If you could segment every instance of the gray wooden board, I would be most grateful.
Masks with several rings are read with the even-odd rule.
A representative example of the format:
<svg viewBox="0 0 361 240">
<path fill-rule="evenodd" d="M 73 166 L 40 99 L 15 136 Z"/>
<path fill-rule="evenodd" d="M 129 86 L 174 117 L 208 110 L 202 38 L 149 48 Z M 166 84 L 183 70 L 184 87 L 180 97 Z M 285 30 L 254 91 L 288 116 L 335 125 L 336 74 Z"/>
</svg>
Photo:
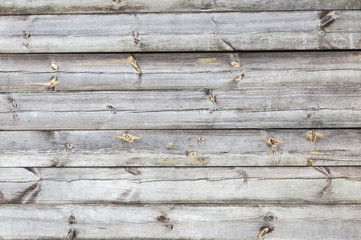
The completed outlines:
<svg viewBox="0 0 361 240">
<path fill-rule="evenodd" d="M 361 204 L 361 167 L 260 167 L 207 168 L 203 167 L 183 168 L 149 168 L 0 168 L 0 203 L 48 203 L 71 203 L 75 204 L 84 203 L 233 203 L 279 203 L 283 204 L 300 203 L 335 204 Z"/>
<path fill-rule="evenodd" d="M 342 52 L 337 51 L 333 52 L 276 52 L 260 53 L 256 52 L 248 53 L 235 52 L 231 53 L 159 53 L 147 54 L 141 53 L 133 55 L 142 72 L 141 76 L 128 61 L 129 54 L 9 54 L 0 55 L 0 92 L 43 91 L 47 92 L 52 91 L 49 86 L 49 81 L 55 76 L 57 80 L 54 91 L 87 91 L 104 90 L 108 91 L 125 90 L 205 90 L 209 89 L 224 90 L 276 89 L 287 91 L 293 89 L 359 89 L 361 74 L 361 52 Z M 243 78 L 237 84 L 234 79 L 243 74 Z M 241 67 L 232 67 L 231 62 L 238 62 Z M 50 66 L 54 63 L 59 68 L 55 71 Z"/>
<path fill-rule="evenodd" d="M 313 132 L 308 130 L 181 130 L 148 130 L 144 131 L 132 130 L 127 133 L 142 138 L 129 142 L 114 137 L 123 135 L 126 131 L 0 131 L 0 167 L 106 167 L 129 166 L 305 166 L 311 164 L 311 159 L 315 166 L 337 166 L 348 165 L 361 166 L 361 130 L 318 130 L 315 142 L 310 141 Z M 271 137 L 281 142 L 275 146 L 271 146 L 266 142 Z M 196 156 L 190 157 L 188 152 L 195 152 Z"/>
<path fill-rule="evenodd" d="M 263 12 L 243 13 L 239 12 L 217 13 L 184 13 L 146 14 L 96 15 L 40 15 L 0 16 L 0 30 L 2 34 L 0 41 L 0 53 L 98 52 L 112 52 L 183 51 L 224 51 L 247 50 L 298 50 L 339 49 L 361 49 L 361 11 L 337 11 L 323 17 L 322 13 L 315 11 L 287 12 Z"/>
<path fill-rule="evenodd" d="M 336 86 L 328 89 L 298 88 L 286 90 L 274 89 L 258 89 L 227 91 L 213 91 L 216 101 L 212 101 L 207 91 L 129 91 L 58 93 L 53 92 L 41 93 L 13 93 L 0 95 L 0 130 L 17 130 L 94 129 L 180 129 L 271 128 L 351 128 L 361 127 L 361 108 L 360 89 L 341 89 Z"/>
<path fill-rule="evenodd" d="M 253 205 L 225 205 L 221 206 L 207 205 L 137 205 L 51 205 L 3 205 L 0 209 L 0 239 L 27 239 L 50 238 L 64 239 L 70 231 L 76 231 L 78 239 L 206 239 L 247 239 L 256 240 L 262 229 L 267 228 L 274 230 L 266 235 L 266 239 L 280 240 L 285 239 L 332 239 L 336 240 L 343 239 L 361 239 L 360 221 L 361 207 L 357 205 L 294 205 L 290 206 L 264 205 L 259 206 Z M 69 224 L 69 218 L 73 220 Z"/>
<path fill-rule="evenodd" d="M 0 4 L 0 14 L 47 14 L 70 13 L 124 13 L 147 12 L 197 12 L 220 11 L 251 11 L 284 10 L 322 10 L 361 9 L 361 3 L 357 0 L 339 0 L 335 1 L 323 0 L 310 0 L 304 1 L 282 0 L 275 1 L 271 0 L 253 1 L 255 0 L 242 0 L 238 1 L 230 0 L 219 0 L 215 1 L 209 0 L 194 0 L 190 1 L 184 0 L 156 0 L 152 1 L 142 0 L 120 0 L 118 4 L 115 0 L 94 0 L 90 1 L 82 0 L 75 1 L 71 0 L 55 0 L 51 1 L 37 0 L 28 1 L 24 0 L 15 1 L 9 0 L 3 0 Z"/>
</svg>

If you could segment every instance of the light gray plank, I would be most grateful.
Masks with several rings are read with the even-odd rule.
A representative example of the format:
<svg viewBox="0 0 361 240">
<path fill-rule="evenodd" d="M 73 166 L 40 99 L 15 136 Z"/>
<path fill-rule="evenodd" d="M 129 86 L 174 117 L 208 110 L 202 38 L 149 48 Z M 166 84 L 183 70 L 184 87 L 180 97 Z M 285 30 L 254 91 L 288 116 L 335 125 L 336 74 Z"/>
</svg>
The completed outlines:
<svg viewBox="0 0 361 240">
<path fill-rule="evenodd" d="M 189 129 L 262 128 L 339 128 L 360 127 L 361 108 L 360 89 L 341 89 L 336 85 L 327 89 L 297 88 L 288 90 L 270 89 L 256 89 L 232 91 L 212 91 L 212 95 L 216 98 L 215 102 L 212 101 L 208 91 L 142 91 L 57 93 L 13 93 L 0 95 L 0 112 L 1 130 L 18 130 L 95 129 Z"/>
<path fill-rule="evenodd" d="M 298 203 L 339 204 L 361 203 L 361 194 L 358 190 L 361 186 L 361 168 L 357 167 L 288 167 L 269 168 L 265 167 L 257 168 L 202 168 L 63 168 L 1 168 L 0 191 L 0 203 L 15 203 L 19 204 L 30 203 L 117 203 L 253 203 L 281 203 L 285 204 Z"/>
<path fill-rule="evenodd" d="M 0 53 L 14 53 L 101 52 L 194 51 L 224 51 L 247 50 L 289 50 L 344 49 L 360 49 L 361 29 L 361 11 L 346 11 L 330 12 L 326 17 L 315 11 L 299 12 L 211 13 L 185 13 L 154 14 L 88 15 L 52 15 L 0 16 L 0 28 L 2 35 L 0 42 Z"/>
<path fill-rule="evenodd" d="M 67 0 L 55 0 L 51 1 L 37 0 L 28 1 L 24 0 L 15 1 L 7 0 L 3 0 L 0 4 L 0 14 L 47 14 L 70 13 L 123 13 L 146 12 L 192 12 L 225 11 L 247 11 L 282 10 L 343 10 L 354 9 L 356 10 L 361 8 L 361 3 L 356 0 L 337 1 L 321 0 L 294 1 L 290 0 L 281 0 L 277 1 L 267 0 L 260 1 L 246 0 L 235 1 L 229 0 L 219 0 L 215 1 L 207 0 L 195 0 L 191 1 L 183 0 L 157 0 L 153 1 L 141 0 L 122 0 L 118 1 L 110 0 L 94 0 L 90 1 L 82 0 L 77 1 Z"/>
<path fill-rule="evenodd" d="M 293 239 L 325 239 L 325 234 L 330 239 L 360 239 L 361 231 L 358 227 L 360 223 L 361 206 L 355 205 L 339 206 L 341 205 L 329 206 L 310 205 L 302 206 L 286 206 L 264 205 L 260 206 L 244 205 L 212 206 L 166 205 L 127 206 L 109 205 L 9 205 L 0 207 L 0 238 L 5 239 L 12 239 L 65 238 L 71 229 L 76 230 L 78 239 L 197 239 L 257 239 L 262 229 L 267 228 L 274 230 L 266 235 L 266 239 Z M 76 223 L 68 224 L 69 218 L 75 219 Z"/>
<path fill-rule="evenodd" d="M 316 166 L 334 166 L 347 165 L 360 166 L 361 146 L 361 130 L 321 130 L 315 131 L 316 139 L 312 140 L 312 131 L 306 130 L 244 130 L 236 131 L 224 130 L 220 131 L 200 130 L 167 131 L 163 130 L 149 130 L 145 131 L 133 130 L 127 133 L 142 138 L 129 142 L 114 137 L 124 135 L 125 131 L 99 131 L 92 131 L 0 131 L 0 167 L 98 167 L 135 166 L 304 166 L 312 164 Z M 272 137 L 281 142 L 273 146 L 266 142 Z M 190 152 L 196 152 L 195 158 L 188 156 Z"/>
<path fill-rule="evenodd" d="M 128 61 L 129 54 L 38 54 L 26 55 L 10 54 L 0 55 L 0 92 L 30 91 L 84 91 L 105 90 L 109 91 L 122 90 L 205 90 L 209 89 L 226 90 L 271 89 L 287 90 L 296 88 L 319 89 L 337 88 L 346 89 L 358 89 L 360 85 L 359 80 L 361 76 L 361 52 L 282 52 L 260 53 L 252 53 L 181 53 L 139 54 L 133 55 L 141 71 L 141 76 Z M 49 81 L 55 76 L 57 80 L 54 90 L 49 87 Z M 243 78 L 237 84 L 234 79 L 243 74 Z M 233 67 L 232 62 L 238 62 L 241 67 Z M 52 69 L 51 64 L 56 64 L 57 70 Z"/>
</svg>

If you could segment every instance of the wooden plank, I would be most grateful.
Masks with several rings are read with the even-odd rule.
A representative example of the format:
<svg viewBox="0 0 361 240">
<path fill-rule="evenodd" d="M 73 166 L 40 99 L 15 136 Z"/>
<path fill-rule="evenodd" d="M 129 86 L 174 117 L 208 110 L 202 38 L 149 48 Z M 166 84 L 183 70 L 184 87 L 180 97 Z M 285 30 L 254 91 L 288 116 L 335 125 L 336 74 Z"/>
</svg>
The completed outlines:
<svg viewBox="0 0 361 240">
<path fill-rule="evenodd" d="M 74 204 L 83 203 L 253 203 L 281 203 L 285 204 L 298 203 L 339 204 L 361 204 L 361 192 L 357 191 L 361 186 L 361 167 L 275 167 L 269 168 L 265 167 L 257 168 L 208 168 L 202 167 L 200 168 L 1 168 L 0 189 L 1 189 L 0 200 L 1 204 L 12 203 L 16 204 L 33 203 L 70 203 Z"/>
<path fill-rule="evenodd" d="M 192 13 L 146 14 L 96 15 L 44 15 L 0 16 L 0 28 L 2 35 L 0 42 L 0 53 L 37 53 L 76 52 L 143 52 L 152 51 L 156 52 L 169 51 L 224 51 L 247 50 L 307 50 L 330 49 L 361 49 L 361 11 L 333 11 L 325 15 L 315 11 L 303 12 L 265 12 L 243 13 L 239 12 L 221 13 Z"/>
<path fill-rule="evenodd" d="M 352 128 L 361 127 L 361 108 L 360 89 L 340 89 L 336 86 L 331 85 L 329 89 L 310 89 L 298 88 L 286 90 L 279 89 L 224 91 L 130 91 L 60 93 L 13 93 L 0 95 L 0 120 L 2 124 L 0 130 L 42 130 L 95 129 L 183 129 L 268 128 Z"/>
<path fill-rule="evenodd" d="M 336 1 L 322 0 L 300 1 L 285 0 L 277 1 L 266 0 L 262 1 L 244 0 L 237 1 L 227 0 L 219 0 L 215 1 L 207 0 L 195 0 L 191 1 L 183 0 L 158 0 L 154 1 L 138 0 L 122 0 L 118 1 L 110 0 L 94 0 L 90 1 L 82 0 L 77 1 L 67 0 L 55 0 L 51 1 L 37 0 L 28 1 L 24 0 L 14 1 L 8 0 L 0 1 L 0 14 L 48 14 L 71 13 L 124 13 L 147 12 L 193 12 L 246 11 L 291 10 L 353 10 L 359 10 L 361 7 L 360 1 L 356 0 Z"/>
<path fill-rule="evenodd" d="M 134 130 L 127 133 L 142 138 L 129 142 L 114 137 L 116 136 L 122 137 L 125 131 L 24 131 L 0 131 L 0 167 L 105 167 L 128 166 L 304 166 L 312 164 L 316 166 L 343 166 L 348 165 L 361 166 L 360 156 L 361 130 L 325 130 L 316 131 L 314 140 L 310 130 L 223 130 L 219 131 L 201 130 L 185 130 L 181 131 L 151 130 L 144 131 Z M 275 138 L 279 143 L 270 144 L 269 138 Z M 189 152 L 196 152 L 196 157 L 189 157 Z"/>
<path fill-rule="evenodd" d="M 343 89 L 358 89 L 360 85 L 359 80 L 361 76 L 361 52 L 298 52 L 240 53 L 185 53 L 137 54 L 133 55 L 142 73 L 141 76 L 128 61 L 129 54 L 33 54 L 29 55 L 9 54 L 0 55 L 0 92 L 32 91 L 85 91 L 104 90 L 108 91 L 125 90 L 205 90 L 209 89 L 226 90 L 265 89 L 278 89 L 287 90 L 295 88 L 320 89 L 336 88 Z M 57 80 L 54 90 L 49 87 L 49 81 L 55 76 Z M 235 79 L 243 74 L 243 78 L 236 84 Z M 231 66 L 237 61 L 241 66 L 237 67 Z M 57 71 L 52 69 L 51 64 L 56 64 Z"/>
<path fill-rule="evenodd" d="M 274 229 L 267 234 L 266 239 L 288 239 L 291 235 L 293 239 L 325 239 L 325 234 L 330 239 L 359 239 L 361 235 L 360 225 L 361 206 L 356 205 L 336 206 L 318 205 L 292 206 L 262 205 L 263 206 L 242 205 L 212 206 L 170 205 L 123 206 L 114 205 L 3 205 L 0 209 L 0 238 L 5 239 L 28 239 L 49 238 L 64 239 L 70 231 L 76 231 L 77 238 L 86 239 L 201 239 L 257 239 L 261 231 L 265 228 Z"/>
</svg>

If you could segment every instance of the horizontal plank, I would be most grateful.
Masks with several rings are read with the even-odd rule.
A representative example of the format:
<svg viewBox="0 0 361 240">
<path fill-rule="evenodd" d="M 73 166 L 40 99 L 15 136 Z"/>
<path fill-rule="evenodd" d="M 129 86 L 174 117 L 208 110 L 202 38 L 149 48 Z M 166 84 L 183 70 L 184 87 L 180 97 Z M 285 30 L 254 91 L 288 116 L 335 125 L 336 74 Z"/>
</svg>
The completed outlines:
<svg viewBox="0 0 361 240">
<path fill-rule="evenodd" d="M 164 130 L 129 131 L 130 135 L 140 137 L 131 143 L 115 137 L 123 137 L 124 131 L 99 131 L 0 131 L 0 167 L 98 167 L 135 166 L 304 166 L 312 164 L 316 166 L 343 166 L 348 165 L 361 166 L 360 156 L 361 130 L 320 130 L 314 133 L 316 138 L 312 140 L 312 131 L 304 130 L 185 130 L 168 131 Z M 270 138 L 276 139 L 279 143 L 273 146 L 268 142 Z M 196 156 L 190 157 L 188 152 L 195 152 Z"/>
<path fill-rule="evenodd" d="M 7 0 L 3 0 L 0 4 L 0 14 L 48 14 L 71 13 L 124 13 L 147 12 L 187 12 L 232 11 L 256 11 L 279 10 L 353 10 L 351 9 L 360 10 L 361 4 L 358 0 L 335 1 L 323 0 L 299 1 L 286 0 L 272 1 L 268 0 L 264 1 L 242 0 L 238 1 L 226 0 L 219 0 L 215 1 L 209 0 L 195 0 L 191 1 L 183 0 L 158 0 L 154 1 L 140 0 L 122 0 L 118 1 L 110 0 L 94 0 L 90 1 L 82 0 L 77 1 L 67 0 L 55 0 L 51 1 L 37 0 L 28 1 L 24 0 L 15 1 Z"/>
<path fill-rule="evenodd" d="M 282 203 L 286 204 L 297 203 L 340 204 L 361 204 L 361 194 L 359 190 L 361 186 L 361 167 L 285 167 L 217 168 L 193 167 L 195 168 L 45 168 L 0 168 L 0 200 L 1 204 L 48 203 L 186 203 Z"/>
<path fill-rule="evenodd" d="M 304 11 L 302 12 L 263 12 L 243 13 L 239 12 L 221 13 L 188 13 L 146 14 L 96 15 L 40 15 L 0 16 L 0 28 L 2 35 L 0 42 L 0 53 L 46 53 L 69 52 L 144 52 L 151 51 L 155 52 L 170 51 L 225 51 L 248 50 L 306 50 L 329 49 L 361 49 L 361 11 L 345 11 L 331 12 L 327 14 L 314 11 Z"/>
<path fill-rule="evenodd" d="M 9 54 L 0 55 L 0 92 L 39 91 L 85 91 L 148 90 L 205 90 L 210 89 L 225 90 L 272 89 L 282 89 L 287 90 L 295 88 L 320 89 L 336 88 L 345 89 L 358 89 L 361 76 L 361 52 L 294 52 L 238 53 L 169 53 L 137 54 L 133 55 L 141 71 L 141 75 L 128 61 L 129 54 L 33 54 L 29 55 Z M 57 80 L 54 88 L 50 88 L 49 83 L 54 76 Z M 236 84 L 235 79 L 243 74 L 243 78 Z M 56 64 L 57 70 L 52 69 L 51 64 Z M 237 61 L 241 67 L 232 66 Z"/>
<path fill-rule="evenodd" d="M 264 228 L 272 229 L 267 234 L 266 239 L 288 239 L 291 235 L 293 239 L 325 239 L 325 235 L 329 239 L 360 239 L 361 231 L 357 226 L 361 224 L 360 219 L 361 209 L 360 205 L 334 206 L 319 206 L 315 205 L 297 206 L 277 206 L 273 205 L 251 206 L 244 205 L 212 206 L 166 205 L 127 206 L 111 205 L 9 205 L 0 207 L 0 239 L 28 239 L 51 238 L 64 239 L 70 232 L 76 232 L 76 237 L 82 239 L 230 239 L 257 239 Z"/>
<path fill-rule="evenodd" d="M 341 89 L 337 86 L 330 86 L 330 89 L 312 89 L 296 88 L 285 91 L 277 89 L 257 89 L 230 91 L 144 91 L 55 93 L 51 92 L 43 93 L 12 93 L 0 95 L 0 120 L 2 124 L 0 130 L 52 130 L 85 129 L 182 129 L 269 128 L 352 128 L 361 127 L 361 108 L 360 89 Z"/>
</svg>

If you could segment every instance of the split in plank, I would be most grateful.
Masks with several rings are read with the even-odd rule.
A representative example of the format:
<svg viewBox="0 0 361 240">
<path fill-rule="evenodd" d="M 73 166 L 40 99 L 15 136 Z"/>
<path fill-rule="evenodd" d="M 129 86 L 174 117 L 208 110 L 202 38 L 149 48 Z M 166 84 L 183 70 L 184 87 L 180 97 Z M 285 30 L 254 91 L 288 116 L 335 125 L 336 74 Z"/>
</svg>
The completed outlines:
<svg viewBox="0 0 361 240">
<path fill-rule="evenodd" d="M 146 52 L 183 51 L 227 51 L 250 50 L 308 50 L 331 49 L 361 49 L 361 11 L 332 11 L 326 14 L 314 11 L 300 12 L 264 12 L 242 13 L 238 12 L 222 13 L 180 13 L 154 14 L 88 15 L 44 15 L 0 16 L 0 28 L 2 35 L 0 42 L 0 53 L 48 53 L 71 52 Z"/>
<path fill-rule="evenodd" d="M 130 143 L 120 138 L 127 133 L 123 131 L 0 131 L 0 167 L 106 167 L 129 166 L 304 166 L 308 165 L 319 166 L 336 166 L 349 165 L 360 166 L 361 145 L 361 130 L 323 130 L 315 131 L 309 130 L 189 130 L 149 130 L 143 131 L 135 130 L 127 131 L 132 136 L 141 137 Z"/>
<path fill-rule="evenodd" d="M 287 90 L 279 89 L 257 89 L 230 91 L 130 91 L 59 93 L 12 93 L 0 95 L 0 120 L 2 124 L 0 130 L 23 130 L 120 129 L 193 129 L 282 128 L 350 128 L 361 127 L 361 106 L 361 89 L 341 89 L 336 85 L 327 89 L 310 89 L 301 87 Z"/>
<path fill-rule="evenodd" d="M 361 3 L 357 0 L 347 0 L 345 1 L 339 0 L 334 1 L 326 0 L 296 1 L 290 0 L 265 0 L 261 1 L 247 0 L 241 0 L 237 1 L 231 0 L 194 0 L 190 1 L 186 0 L 157 0 L 153 1 L 143 0 L 91 0 L 93 1 L 81 0 L 76 1 L 70 0 L 55 0 L 51 1 L 37 0 L 28 1 L 24 0 L 15 1 L 9 0 L 3 0 L 0 4 L 0 14 L 37 14 L 82 13 L 126 13 L 149 12 L 208 12 L 231 11 L 258 11 L 291 10 L 356 10 L 361 9 Z"/>
<path fill-rule="evenodd" d="M 253 203 L 280 203 L 284 204 L 299 203 L 338 204 L 361 204 L 361 167 L 277 167 L 211 168 L 200 167 L 188 168 L 149 168 L 0 168 L 0 202 L 4 204 L 47 203 L 70 203 L 74 204 L 85 203 Z"/>
<path fill-rule="evenodd" d="M 132 55 L 141 71 L 139 73 L 129 61 L 130 54 L 29 54 L 8 54 L 0 55 L 0 92 L 47 91 L 106 91 L 129 90 L 207 90 L 211 89 L 224 90 L 275 89 L 287 91 L 294 88 L 311 89 L 359 89 L 361 74 L 361 52 L 293 52 L 243 53 L 238 52 L 234 53 L 159 53 L 147 54 L 141 53 Z M 50 82 L 54 77 L 57 82 Z"/>
<path fill-rule="evenodd" d="M 313 239 L 324 240 L 326 235 L 328 239 L 336 240 L 343 239 L 360 239 L 361 231 L 358 227 L 361 223 L 360 217 L 361 209 L 360 205 L 326 205 L 280 206 L 267 204 L 262 206 L 248 205 L 235 205 L 211 206 L 173 205 L 57 205 L 3 205 L 0 209 L 0 239 L 22 239 L 55 238 L 63 239 L 72 231 L 76 233 L 77 237 L 87 239 L 176 239 L 257 239 L 263 229 L 269 228 L 266 239 Z"/>
</svg>

